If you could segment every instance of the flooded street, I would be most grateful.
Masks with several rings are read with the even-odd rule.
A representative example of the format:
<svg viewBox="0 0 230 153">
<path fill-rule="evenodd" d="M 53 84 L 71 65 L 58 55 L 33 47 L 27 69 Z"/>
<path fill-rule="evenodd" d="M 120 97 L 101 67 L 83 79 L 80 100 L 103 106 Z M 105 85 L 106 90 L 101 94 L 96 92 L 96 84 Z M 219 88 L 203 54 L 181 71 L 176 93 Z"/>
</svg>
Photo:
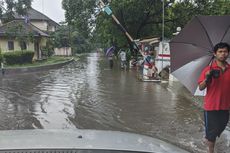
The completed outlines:
<svg viewBox="0 0 230 153">
<path fill-rule="evenodd" d="M 43 129 L 90 129 L 111 130 L 124 131 L 142 134 L 154 137 L 176 145 L 195 153 L 204 153 L 205 146 L 202 143 L 202 138 L 204 134 L 203 125 L 203 114 L 202 110 L 196 102 L 198 99 L 191 96 L 185 88 L 177 82 L 162 83 L 144 82 L 139 81 L 136 76 L 137 72 L 133 70 L 125 71 L 121 71 L 117 64 L 111 71 L 108 67 L 108 63 L 103 57 L 99 56 L 95 53 L 80 59 L 80 60 L 58 69 L 39 73 L 27 74 L 0 78 L 0 130 L 45 128 Z M 221 153 L 230 152 L 230 142 L 229 125 L 223 136 L 218 141 L 218 148 Z"/>
</svg>

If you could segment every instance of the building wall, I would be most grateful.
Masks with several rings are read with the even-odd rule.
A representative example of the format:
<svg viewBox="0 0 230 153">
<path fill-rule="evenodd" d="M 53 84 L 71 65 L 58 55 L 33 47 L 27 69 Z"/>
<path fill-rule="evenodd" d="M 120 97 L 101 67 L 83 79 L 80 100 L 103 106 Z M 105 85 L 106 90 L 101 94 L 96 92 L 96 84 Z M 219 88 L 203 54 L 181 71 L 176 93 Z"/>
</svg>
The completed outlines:
<svg viewBox="0 0 230 153">
<path fill-rule="evenodd" d="M 14 50 L 9 50 L 8 47 L 8 39 L 4 38 L 0 38 L 0 47 L 3 53 L 4 52 L 19 51 L 21 50 L 21 48 L 18 41 L 14 40 L 10 40 L 13 41 L 14 41 Z M 47 46 L 46 45 L 47 38 L 45 37 L 43 37 L 40 42 L 39 45 L 39 51 L 38 53 L 36 52 L 35 51 L 34 43 L 32 42 L 27 42 L 27 50 L 32 51 L 34 51 L 35 52 L 34 59 L 38 59 L 38 57 L 41 58 L 41 49 L 43 46 Z M 40 55 L 37 55 L 38 54 Z"/>
<path fill-rule="evenodd" d="M 39 46 L 39 52 L 35 51 L 35 46 L 32 47 L 34 47 L 33 50 L 35 52 L 34 59 L 42 59 L 43 57 L 42 58 L 41 48 L 45 46 L 46 46 L 47 39 L 48 38 L 44 37 L 40 40 L 39 44 L 38 48 Z"/>
<path fill-rule="evenodd" d="M 54 32 L 56 30 L 55 26 L 53 26 L 49 25 L 47 21 L 31 21 L 30 23 L 32 24 L 41 30 L 45 31 L 49 31 Z"/>
<path fill-rule="evenodd" d="M 64 47 L 62 48 L 56 48 L 54 49 L 55 55 L 64 56 L 71 56 L 72 54 L 71 48 L 69 47 Z"/>
<path fill-rule="evenodd" d="M 54 26 L 50 26 L 49 24 L 48 28 L 48 31 L 54 32 L 56 29 Z"/>
<path fill-rule="evenodd" d="M 46 46 L 47 38 L 45 37 L 44 36 L 41 40 L 40 44 L 41 48 L 42 46 Z"/>
<path fill-rule="evenodd" d="M 8 39 L 2 38 L 0 38 L 0 47 L 3 52 L 6 52 L 13 51 L 13 50 L 9 50 L 8 47 Z M 27 50 L 34 51 L 34 43 L 32 42 L 27 42 Z M 13 41 L 14 41 L 14 50 L 20 50 L 21 50 L 21 48 L 18 41 L 14 40 L 10 40 Z M 40 45 L 40 49 L 42 46 L 46 46 L 46 40 L 47 42 L 46 38 L 42 38 L 39 47 Z"/>
<path fill-rule="evenodd" d="M 46 31 L 48 31 L 48 25 L 47 21 L 31 21 L 30 23 L 32 24 L 41 30 Z"/>
<path fill-rule="evenodd" d="M 155 63 L 157 67 L 159 72 L 163 69 L 168 66 L 170 66 L 170 60 L 171 58 L 170 53 L 169 42 L 167 41 L 163 41 L 165 42 L 160 42 L 159 45 L 159 47 L 156 47 L 156 52 L 157 50 L 155 61 Z M 164 44 L 164 48 L 163 46 Z"/>
<path fill-rule="evenodd" d="M 0 47 L 3 52 L 7 52 L 17 50 L 21 50 L 21 48 L 19 42 L 14 40 L 10 40 L 14 42 L 14 50 L 9 50 L 8 47 L 8 39 L 4 38 L 0 38 Z M 27 45 L 27 50 L 35 51 L 34 50 L 34 44 L 32 42 L 28 42 Z"/>
</svg>

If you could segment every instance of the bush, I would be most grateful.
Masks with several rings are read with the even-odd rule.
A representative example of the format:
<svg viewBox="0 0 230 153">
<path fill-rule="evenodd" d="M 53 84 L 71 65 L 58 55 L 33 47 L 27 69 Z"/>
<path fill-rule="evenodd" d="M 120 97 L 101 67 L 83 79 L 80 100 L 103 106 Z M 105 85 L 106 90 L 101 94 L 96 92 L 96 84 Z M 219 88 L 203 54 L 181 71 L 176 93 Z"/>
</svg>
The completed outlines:
<svg viewBox="0 0 230 153">
<path fill-rule="evenodd" d="M 19 64 L 32 63 L 32 60 L 34 56 L 34 52 L 32 51 L 15 51 L 13 52 L 7 52 L 3 54 L 6 64 L 10 65 Z"/>
<path fill-rule="evenodd" d="M 34 55 L 34 52 L 32 51 L 23 51 L 21 55 L 22 63 L 22 64 L 25 63 L 32 63 Z"/>
<path fill-rule="evenodd" d="M 49 47 L 45 46 L 47 47 L 42 47 L 41 49 L 42 53 L 42 57 L 49 57 L 53 55 L 54 53 L 53 49 Z"/>
</svg>

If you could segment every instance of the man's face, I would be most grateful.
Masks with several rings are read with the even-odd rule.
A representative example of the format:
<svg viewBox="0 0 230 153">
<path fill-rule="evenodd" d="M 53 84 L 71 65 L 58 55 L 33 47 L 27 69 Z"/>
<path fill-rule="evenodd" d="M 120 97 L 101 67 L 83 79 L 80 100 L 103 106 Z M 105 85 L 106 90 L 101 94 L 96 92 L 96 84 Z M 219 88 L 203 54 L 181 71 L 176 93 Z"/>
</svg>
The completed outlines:
<svg viewBox="0 0 230 153">
<path fill-rule="evenodd" d="M 215 54 L 214 52 L 214 55 L 218 61 L 223 61 L 227 60 L 229 53 L 227 49 L 228 48 L 219 48 L 216 52 Z"/>
</svg>

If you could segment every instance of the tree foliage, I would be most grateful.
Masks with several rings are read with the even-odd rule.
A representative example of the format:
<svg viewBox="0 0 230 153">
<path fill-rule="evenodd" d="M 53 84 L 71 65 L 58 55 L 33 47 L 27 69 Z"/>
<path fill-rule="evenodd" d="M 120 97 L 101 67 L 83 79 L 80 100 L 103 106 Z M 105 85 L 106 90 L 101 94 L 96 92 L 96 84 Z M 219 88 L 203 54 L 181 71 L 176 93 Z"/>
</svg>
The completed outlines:
<svg viewBox="0 0 230 153">
<path fill-rule="evenodd" d="M 65 15 L 68 25 L 75 27 L 77 27 L 78 31 L 81 31 L 81 33 L 84 37 L 88 38 L 90 31 L 91 27 L 90 24 L 90 20 L 91 20 L 95 4 L 95 1 L 93 0 L 63 0 L 62 3 L 63 8 L 65 11 Z"/>
<path fill-rule="evenodd" d="M 164 21 L 165 25 L 164 27 L 165 33 L 165 37 L 170 38 L 175 31 L 176 27 L 184 27 L 188 21 L 192 19 L 195 15 L 225 15 L 230 14 L 230 0 L 164 0 L 164 7 L 162 0 L 109 0 L 111 1 L 102 0 L 109 5 L 113 13 L 128 32 L 134 39 L 146 38 L 151 37 L 162 37 L 162 13 L 164 8 L 165 12 Z M 121 31 L 111 17 L 106 14 L 102 11 L 98 13 L 98 7 L 95 0 L 63 0 L 63 7 L 66 12 L 66 20 L 68 24 L 73 26 L 74 28 L 83 39 L 91 40 L 97 44 L 101 44 L 101 46 L 108 46 L 112 44 L 115 44 L 119 46 L 123 46 L 129 42 L 125 35 Z M 92 32 L 92 26 L 93 25 L 94 29 Z M 89 39 L 90 36 L 93 39 Z"/>
<path fill-rule="evenodd" d="M 228 0 L 193 0 L 195 1 L 189 0 L 185 0 L 181 2 L 174 3 L 170 9 L 170 13 L 168 17 L 166 18 L 170 18 L 172 21 L 166 26 L 171 27 L 174 29 L 179 26 L 183 28 L 189 20 L 191 20 L 194 16 L 199 15 L 229 15 L 230 13 L 230 1 Z M 172 31 L 169 31 L 168 36 L 171 36 Z"/>
<path fill-rule="evenodd" d="M 63 47 L 68 47 L 70 46 L 70 42 L 69 31 L 68 26 L 63 25 L 59 27 L 55 32 L 56 33 L 52 33 L 51 36 L 53 37 L 54 41 L 54 47 L 60 48 Z"/>
<path fill-rule="evenodd" d="M 92 15 L 94 12 L 95 4 L 95 0 L 63 0 L 62 2 L 62 6 L 65 11 L 65 15 L 66 21 L 68 25 L 68 30 L 70 34 L 69 37 L 69 41 L 73 50 L 73 52 L 77 53 L 84 52 L 90 50 L 91 45 L 89 44 L 91 37 L 91 33 L 93 26 L 92 27 L 93 22 Z"/>
<path fill-rule="evenodd" d="M 14 12 L 16 12 L 20 15 L 26 15 L 27 11 L 31 6 L 31 4 L 33 0 L 1 0 L 0 3 L 0 16 L 2 20 L 3 18 L 4 22 L 6 22 L 10 21 L 14 19 Z M 3 16 L 4 13 L 4 18 Z"/>
<path fill-rule="evenodd" d="M 24 28 L 23 23 L 18 23 L 7 27 L 6 32 L 6 37 L 10 39 L 15 39 L 19 42 L 21 49 L 22 51 L 23 49 L 24 43 L 33 42 L 34 42 L 35 38 L 33 33 L 28 31 Z"/>
<path fill-rule="evenodd" d="M 120 0 L 118 1 L 112 1 L 110 4 L 111 10 L 112 8 L 113 13 L 128 32 L 133 38 L 133 39 L 137 39 L 147 37 L 156 37 L 161 35 L 161 31 L 162 27 L 161 28 L 162 18 L 162 4 L 161 0 Z M 125 36 L 126 35 L 122 34 L 116 24 L 112 20 L 112 18 L 103 13 L 103 15 L 98 16 L 96 24 L 96 32 L 99 39 L 97 37 L 97 40 L 105 41 L 108 40 L 107 44 L 115 43 L 114 42 L 120 46 L 127 44 L 128 40 Z M 169 1 L 164 4 L 165 9 L 170 7 L 169 6 L 175 1 L 173 0 Z M 111 24 L 106 25 L 104 24 L 109 23 Z M 103 32 L 107 29 L 106 33 Z M 101 35 L 101 33 L 104 33 L 104 34 L 105 35 Z"/>
</svg>

